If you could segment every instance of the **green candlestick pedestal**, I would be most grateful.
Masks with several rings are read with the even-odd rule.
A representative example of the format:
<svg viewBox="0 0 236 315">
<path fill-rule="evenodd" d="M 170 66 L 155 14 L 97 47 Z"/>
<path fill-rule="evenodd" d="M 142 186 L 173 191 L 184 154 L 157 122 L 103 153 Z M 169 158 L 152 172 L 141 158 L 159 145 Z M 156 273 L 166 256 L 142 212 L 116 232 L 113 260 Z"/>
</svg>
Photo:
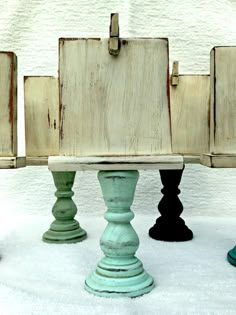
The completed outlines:
<svg viewBox="0 0 236 315">
<path fill-rule="evenodd" d="M 77 208 L 75 204 L 72 199 L 72 197 L 74 194 L 72 190 L 71 190 L 73 185 L 76 172 L 52 172 L 53 177 L 55 185 L 57 189 L 55 195 L 57 198 L 57 200 L 53 207 L 52 212 L 56 220 L 52 222 L 48 231 L 44 233 L 43 237 L 43 241 L 51 243 L 72 243 L 79 242 L 85 239 L 87 235 L 85 231 L 81 228 L 79 222 L 76 220 L 74 218 L 77 212 Z"/>
<path fill-rule="evenodd" d="M 134 217 L 134 213 L 129 209 L 133 201 L 135 190 L 139 175 L 138 171 L 99 171 L 98 177 L 102 190 L 104 200 L 108 209 L 104 216 L 108 224 L 101 238 L 100 243 L 101 248 L 105 255 L 98 264 L 95 272 L 88 276 L 85 282 L 85 289 L 95 295 L 107 297 L 136 297 L 149 292 L 153 289 L 154 285 L 152 277 L 144 270 L 142 262 L 138 258 L 134 256 L 139 246 L 139 240 L 137 235 L 130 222 Z"/>
<path fill-rule="evenodd" d="M 236 246 L 228 252 L 227 257 L 228 261 L 234 266 L 236 267 Z"/>
</svg>

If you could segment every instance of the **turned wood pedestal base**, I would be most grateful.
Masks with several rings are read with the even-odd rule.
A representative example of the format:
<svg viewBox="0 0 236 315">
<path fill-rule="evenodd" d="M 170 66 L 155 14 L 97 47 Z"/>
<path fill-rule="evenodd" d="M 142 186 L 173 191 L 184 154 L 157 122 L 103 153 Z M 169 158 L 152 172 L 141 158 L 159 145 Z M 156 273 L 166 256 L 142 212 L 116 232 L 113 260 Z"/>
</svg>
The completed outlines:
<svg viewBox="0 0 236 315">
<path fill-rule="evenodd" d="M 164 187 L 161 191 L 164 195 L 159 204 L 158 209 L 161 215 L 156 221 L 155 225 L 149 230 L 149 236 L 156 240 L 169 241 L 187 241 L 193 239 L 193 234 L 191 230 L 186 226 L 184 220 L 180 216 L 183 210 L 183 205 L 177 195 L 181 192 L 178 188 L 182 177 L 183 169 L 181 170 L 160 170 L 160 174 L 162 183 Z"/>
<path fill-rule="evenodd" d="M 228 261 L 234 266 L 236 267 L 236 246 L 228 252 L 227 257 Z"/>
<path fill-rule="evenodd" d="M 55 195 L 57 198 L 57 200 L 53 207 L 52 212 L 56 220 L 52 222 L 48 231 L 44 233 L 43 237 L 43 241 L 51 243 L 73 243 L 81 241 L 86 238 L 86 233 L 80 226 L 79 222 L 74 219 L 77 212 L 77 208 L 75 204 L 72 199 L 72 197 L 74 194 L 71 189 L 73 185 L 76 172 L 52 172 L 53 177 L 55 185 L 57 189 Z"/>
<path fill-rule="evenodd" d="M 153 289 L 154 285 L 152 277 L 144 270 L 142 262 L 138 258 L 134 256 L 139 246 L 139 240 L 137 235 L 130 222 L 134 217 L 134 213 L 129 209 L 133 201 L 136 184 L 139 176 L 138 171 L 99 171 L 98 177 L 102 190 L 105 203 L 108 209 L 104 216 L 108 224 L 101 238 L 100 243 L 101 248 L 105 255 L 98 264 L 95 272 L 88 276 L 85 282 L 85 289 L 95 295 L 107 297 L 121 297 L 125 296 L 132 297 L 136 297 L 147 293 Z"/>
</svg>

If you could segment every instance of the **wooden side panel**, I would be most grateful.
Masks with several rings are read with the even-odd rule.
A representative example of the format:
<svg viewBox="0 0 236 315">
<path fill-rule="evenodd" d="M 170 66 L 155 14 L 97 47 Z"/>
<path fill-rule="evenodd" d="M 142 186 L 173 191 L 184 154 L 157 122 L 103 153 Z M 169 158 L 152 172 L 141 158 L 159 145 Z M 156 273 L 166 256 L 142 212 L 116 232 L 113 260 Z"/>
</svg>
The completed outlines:
<svg viewBox="0 0 236 315">
<path fill-rule="evenodd" d="M 59 98 L 58 79 L 53 77 L 25 77 L 24 88 L 25 110 L 26 138 L 26 156 L 31 157 L 39 157 L 59 154 Z"/>
<path fill-rule="evenodd" d="M 170 127 L 168 89 L 168 41 L 164 39 L 122 39 L 120 53 L 116 58 L 108 53 L 108 39 L 60 39 L 60 51 L 59 72 L 61 102 L 60 155 L 67 155 L 84 156 L 165 154 L 171 153 Z"/>
<path fill-rule="evenodd" d="M 179 82 L 177 86 L 171 86 L 170 90 L 171 100 L 171 118 L 172 140 L 172 148 L 174 153 L 189 154 L 198 154 L 206 152 L 209 152 L 209 109 L 210 87 L 210 79 L 208 75 L 181 75 L 179 78 Z"/>
<path fill-rule="evenodd" d="M 231 154 L 236 153 L 236 47 L 215 47 L 211 55 L 211 62 L 213 70 L 211 74 L 212 78 L 211 83 L 211 114 L 213 115 L 211 127 L 211 152 L 215 154 Z"/>
<path fill-rule="evenodd" d="M 16 156 L 17 152 L 17 64 L 16 55 L 11 52 L 0 52 L 0 156 L 3 157 L 12 156 Z"/>
</svg>

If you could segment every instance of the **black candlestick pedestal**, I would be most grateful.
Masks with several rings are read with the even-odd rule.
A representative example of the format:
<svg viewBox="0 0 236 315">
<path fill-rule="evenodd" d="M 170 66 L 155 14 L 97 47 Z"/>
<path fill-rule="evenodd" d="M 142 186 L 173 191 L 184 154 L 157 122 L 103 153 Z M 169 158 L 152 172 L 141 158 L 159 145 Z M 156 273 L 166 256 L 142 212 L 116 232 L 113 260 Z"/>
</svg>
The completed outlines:
<svg viewBox="0 0 236 315">
<path fill-rule="evenodd" d="M 167 241 L 187 241 L 193 239 L 193 234 L 191 230 L 186 226 L 184 220 L 180 216 L 183 210 L 183 206 L 178 196 L 180 192 L 179 186 L 184 168 L 181 170 L 159 170 L 163 187 L 164 188 L 160 191 L 164 194 L 158 206 L 158 209 L 161 215 L 156 221 L 155 225 L 149 230 L 149 236 L 154 239 L 158 240 Z"/>
</svg>

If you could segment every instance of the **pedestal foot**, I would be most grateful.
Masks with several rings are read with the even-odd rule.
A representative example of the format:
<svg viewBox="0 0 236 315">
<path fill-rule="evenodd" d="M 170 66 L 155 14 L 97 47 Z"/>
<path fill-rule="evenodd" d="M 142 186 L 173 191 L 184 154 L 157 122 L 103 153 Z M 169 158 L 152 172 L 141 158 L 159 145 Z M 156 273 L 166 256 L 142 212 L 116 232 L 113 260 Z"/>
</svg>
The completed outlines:
<svg viewBox="0 0 236 315">
<path fill-rule="evenodd" d="M 182 177 L 183 169 L 181 170 L 160 170 L 160 174 L 162 183 L 164 187 L 161 191 L 164 195 L 159 204 L 158 209 L 161 215 L 156 221 L 155 225 L 149 230 L 149 236 L 156 240 L 169 241 L 187 241 L 193 239 L 193 234 L 191 230 L 186 226 L 184 220 L 180 216 L 183 210 L 183 205 L 177 195 L 181 192 L 178 188 Z"/>
<path fill-rule="evenodd" d="M 80 226 L 79 222 L 73 219 L 77 212 L 77 208 L 75 204 L 72 199 L 72 197 L 74 194 L 71 189 L 73 185 L 76 172 L 52 172 L 53 177 L 55 185 L 57 189 L 55 195 L 57 199 L 56 203 L 54 204 L 52 212 L 56 220 L 52 222 L 48 231 L 44 233 L 43 237 L 43 241 L 51 243 L 73 243 L 81 241 L 86 238 L 86 233 Z"/>
<path fill-rule="evenodd" d="M 139 240 L 137 235 L 130 223 L 134 216 L 133 212 L 130 209 L 133 199 L 138 177 L 138 171 L 99 171 L 98 176 L 102 190 L 105 203 L 108 209 L 104 216 L 108 224 L 101 238 L 100 243 L 101 248 L 106 256 L 98 263 L 95 272 L 88 276 L 85 282 L 85 290 L 99 296 L 110 297 L 123 297 L 121 296 L 136 297 L 149 292 L 153 289 L 154 285 L 152 277 L 144 270 L 142 262 L 138 258 L 134 256 L 139 246 Z"/>
<path fill-rule="evenodd" d="M 234 266 L 236 267 L 236 246 L 228 252 L 227 257 L 228 261 Z"/>
</svg>

